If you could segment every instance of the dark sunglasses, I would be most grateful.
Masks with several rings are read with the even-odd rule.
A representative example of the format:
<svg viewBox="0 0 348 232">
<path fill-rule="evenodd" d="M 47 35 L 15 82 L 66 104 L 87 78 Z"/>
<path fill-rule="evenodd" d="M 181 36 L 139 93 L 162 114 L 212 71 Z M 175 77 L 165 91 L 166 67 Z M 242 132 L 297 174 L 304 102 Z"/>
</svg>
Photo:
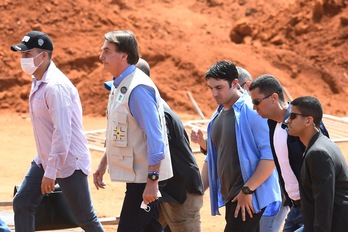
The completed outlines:
<svg viewBox="0 0 348 232">
<path fill-rule="evenodd" d="M 261 99 L 256 99 L 252 100 L 252 103 L 257 106 L 261 103 L 261 101 L 270 97 L 273 93 L 270 94 Z"/>
<path fill-rule="evenodd" d="M 291 112 L 289 115 L 289 118 L 292 120 L 296 119 L 297 116 L 307 117 L 309 115 L 306 115 L 298 113 Z"/>
</svg>

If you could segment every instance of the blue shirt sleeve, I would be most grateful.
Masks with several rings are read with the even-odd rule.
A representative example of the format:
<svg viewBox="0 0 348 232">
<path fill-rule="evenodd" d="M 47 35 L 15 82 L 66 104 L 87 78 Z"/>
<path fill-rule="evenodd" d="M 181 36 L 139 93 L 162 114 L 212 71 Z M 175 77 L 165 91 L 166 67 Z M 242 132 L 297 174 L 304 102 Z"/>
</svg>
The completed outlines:
<svg viewBox="0 0 348 232">
<path fill-rule="evenodd" d="M 273 160 L 273 156 L 272 151 L 270 145 L 269 128 L 267 123 L 267 119 L 262 118 L 255 112 L 257 111 L 252 111 L 250 116 L 251 121 L 250 122 L 249 121 L 252 132 L 253 138 L 249 137 L 248 139 L 254 139 L 256 145 L 258 149 L 260 155 L 260 159 L 269 160 Z M 247 152 L 249 152 L 248 149 Z"/>
<path fill-rule="evenodd" d="M 160 163 L 165 156 L 164 151 L 164 145 L 161 125 L 159 113 L 157 108 L 157 104 L 154 89 L 148 86 L 140 85 L 133 89 L 129 99 L 129 105 L 130 111 L 133 116 L 140 127 L 143 130 L 147 137 L 147 147 L 148 165 L 150 166 L 155 165 Z"/>
</svg>

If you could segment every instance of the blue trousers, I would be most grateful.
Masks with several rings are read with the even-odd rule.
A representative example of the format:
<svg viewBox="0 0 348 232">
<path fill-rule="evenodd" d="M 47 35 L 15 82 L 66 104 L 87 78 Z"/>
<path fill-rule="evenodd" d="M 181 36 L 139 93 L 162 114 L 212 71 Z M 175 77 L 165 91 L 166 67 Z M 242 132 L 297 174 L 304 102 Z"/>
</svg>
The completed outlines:
<svg viewBox="0 0 348 232">
<path fill-rule="evenodd" d="M 292 207 L 291 207 L 284 224 L 283 231 L 284 232 L 301 232 L 304 230 L 302 213 L 301 208 L 302 207 L 298 207 L 294 206 Z"/>
<path fill-rule="evenodd" d="M 59 185 L 65 197 L 76 220 L 81 228 L 89 232 L 95 232 L 104 231 L 104 230 L 95 213 L 93 207 L 90 195 L 87 176 L 81 170 L 76 170 L 72 175 L 66 178 L 57 178 L 56 181 Z M 35 228 L 35 212 L 44 196 L 41 192 L 41 184 L 44 173 L 43 168 L 39 166 L 34 162 L 33 162 L 13 200 L 14 218 L 16 232 L 34 232 Z"/>
<path fill-rule="evenodd" d="M 288 206 L 284 206 L 282 202 L 281 208 L 280 206 L 279 212 L 276 215 L 272 216 L 262 216 L 261 220 L 260 221 L 260 232 L 279 232 L 282 225 L 288 213 L 289 209 L 289 207 Z"/>
<path fill-rule="evenodd" d="M 118 232 L 162 232 L 162 227 L 159 221 L 159 208 L 157 200 L 148 205 L 149 207 L 147 211 L 141 208 L 140 207 L 143 197 L 142 197 L 145 187 L 145 183 L 126 183 L 126 191 L 124 200 L 120 216 L 120 219 L 118 227 Z"/>
<path fill-rule="evenodd" d="M 3 220 L 0 218 L 0 232 L 11 232 L 11 231 Z"/>
</svg>

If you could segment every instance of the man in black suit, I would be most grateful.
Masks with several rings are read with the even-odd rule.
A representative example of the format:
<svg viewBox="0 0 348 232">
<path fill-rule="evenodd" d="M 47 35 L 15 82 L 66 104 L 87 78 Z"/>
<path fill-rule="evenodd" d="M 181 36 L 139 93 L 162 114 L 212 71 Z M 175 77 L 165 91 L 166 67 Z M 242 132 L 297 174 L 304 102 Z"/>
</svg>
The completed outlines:
<svg viewBox="0 0 348 232">
<path fill-rule="evenodd" d="M 348 168 L 344 157 L 338 146 L 328 138 L 318 131 L 323 114 L 322 106 L 319 101 L 313 97 L 307 96 L 297 98 L 291 102 L 291 108 L 289 118 L 285 121 L 288 125 L 289 134 L 293 136 L 298 136 L 306 148 L 303 156 L 300 173 L 300 192 L 304 226 L 306 232 L 325 232 L 340 232 L 347 231 L 348 227 L 348 222 L 347 218 L 348 212 Z"/>
</svg>

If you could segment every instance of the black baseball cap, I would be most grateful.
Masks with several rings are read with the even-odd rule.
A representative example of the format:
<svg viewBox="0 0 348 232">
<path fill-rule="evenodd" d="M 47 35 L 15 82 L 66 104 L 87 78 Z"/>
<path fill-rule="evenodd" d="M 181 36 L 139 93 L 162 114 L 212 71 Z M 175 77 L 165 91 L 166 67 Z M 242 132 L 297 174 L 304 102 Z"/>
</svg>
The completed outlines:
<svg viewBox="0 0 348 232">
<path fill-rule="evenodd" d="M 53 44 L 49 36 L 46 34 L 40 31 L 31 31 L 24 36 L 22 40 L 19 44 L 12 45 L 11 48 L 12 51 L 17 51 L 22 52 L 27 51 L 34 48 L 38 48 L 50 51 L 53 51 Z"/>
</svg>

